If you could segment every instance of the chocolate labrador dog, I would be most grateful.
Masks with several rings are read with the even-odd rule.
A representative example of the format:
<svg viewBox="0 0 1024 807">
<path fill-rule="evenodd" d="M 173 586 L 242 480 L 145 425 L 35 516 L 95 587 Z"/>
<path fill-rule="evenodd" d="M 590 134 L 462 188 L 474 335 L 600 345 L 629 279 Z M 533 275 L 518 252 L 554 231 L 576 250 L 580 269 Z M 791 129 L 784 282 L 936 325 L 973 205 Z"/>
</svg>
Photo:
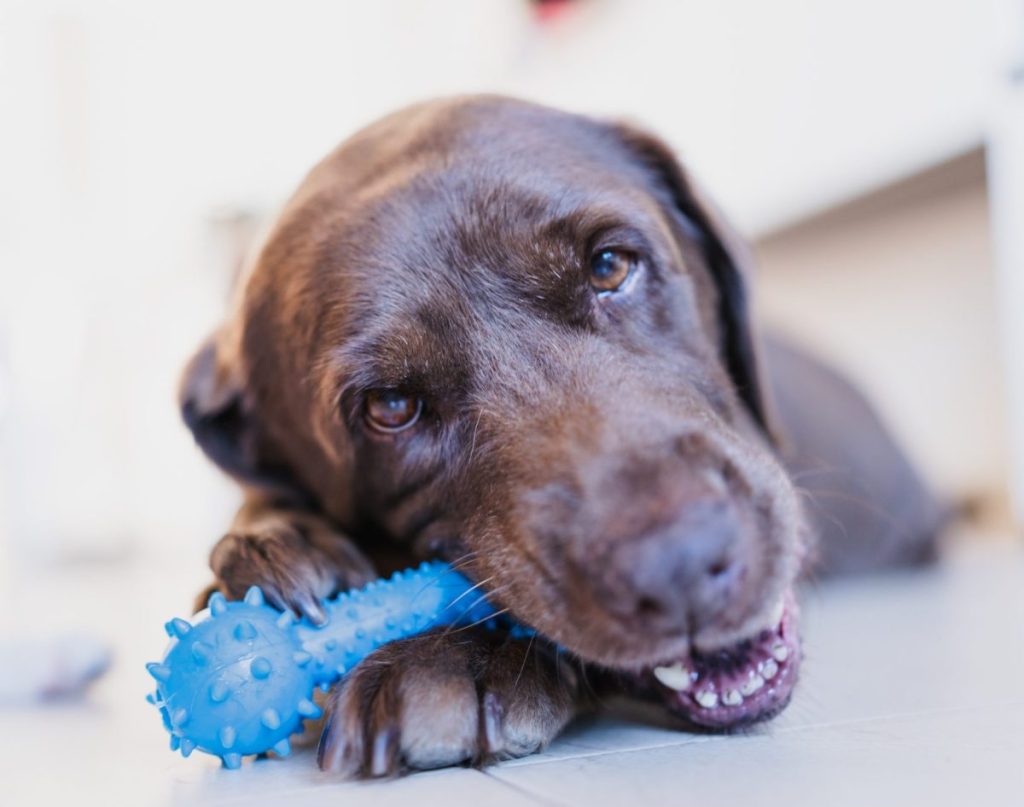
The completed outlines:
<svg viewBox="0 0 1024 807">
<path fill-rule="evenodd" d="M 793 585 L 812 556 L 827 570 L 864 568 L 928 556 L 940 511 L 863 399 L 839 376 L 783 344 L 760 345 L 747 310 L 748 252 L 662 143 L 637 129 L 494 96 L 429 102 L 399 112 L 354 135 L 313 169 L 284 209 L 239 283 L 231 315 L 187 367 L 181 393 L 183 417 L 207 455 L 245 487 L 246 503 L 210 556 L 216 587 L 234 598 L 258 583 L 276 604 L 322 620 L 318 600 L 420 558 L 444 557 L 468 575 L 493 602 L 543 637 L 525 641 L 475 627 L 434 633 L 385 646 L 359 665 L 333 693 L 320 745 L 320 766 L 355 777 L 528 755 L 552 739 L 602 686 L 659 699 L 688 723 L 722 730 L 767 718 L 785 707 L 797 678 L 800 652 Z"/>
</svg>

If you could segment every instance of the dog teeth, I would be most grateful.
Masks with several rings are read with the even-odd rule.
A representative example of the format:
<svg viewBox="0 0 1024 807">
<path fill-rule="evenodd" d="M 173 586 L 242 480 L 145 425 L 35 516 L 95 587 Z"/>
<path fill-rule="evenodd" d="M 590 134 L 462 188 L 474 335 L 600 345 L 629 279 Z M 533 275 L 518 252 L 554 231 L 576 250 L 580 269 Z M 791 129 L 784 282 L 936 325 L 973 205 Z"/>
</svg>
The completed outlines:
<svg viewBox="0 0 1024 807">
<path fill-rule="evenodd" d="M 725 494 L 729 489 L 724 476 L 720 470 L 706 467 L 700 471 L 700 475 L 714 493 L 721 495 Z"/>
<path fill-rule="evenodd" d="M 779 641 L 774 644 L 771 649 L 771 653 L 775 660 L 779 662 L 785 662 L 789 654 L 789 649 L 783 642 Z"/>
<path fill-rule="evenodd" d="M 781 622 L 784 614 L 785 606 L 784 601 L 780 598 L 778 602 L 773 607 L 769 619 L 771 628 L 776 628 Z"/>
<path fill-rule="evenodd" d="M 728 691 L 723 695 L 722 700 L 723 704 L 730 706 L 735 706 L 741 704 L 744 698 L 738 690 L 733 689 Z"/>
<path fill-rule="evenodd" d="M 760 673 L 765 680 L 772 680 L 778 672 L 778 665 L 773 659 L 769 659 L 761 666 Z"/>
<path fill-rule="evenodd" d="M 759 675 L 755 674 L 746 682 L 740 688 L 743 695 L 748 696 L 752 695 L 764 686 L 765 680 Z"/>
<path fill-rule="evenodd" d="M 675 663 L 671 665 L 654 667 L 653 673 L 656 679 L 668 688 L 678 691 L 685 691 L 691 686 L 690 670 L 684 665 L 680 663 Z"/>
<path fill-rule="evenodd" d="M 717 693 L 711 690 L 706 689 L 698 692 L 695 696 L 696 701 L 701 707 L 710 709 L 717 705 L 719 699 Z"/>
</svg>

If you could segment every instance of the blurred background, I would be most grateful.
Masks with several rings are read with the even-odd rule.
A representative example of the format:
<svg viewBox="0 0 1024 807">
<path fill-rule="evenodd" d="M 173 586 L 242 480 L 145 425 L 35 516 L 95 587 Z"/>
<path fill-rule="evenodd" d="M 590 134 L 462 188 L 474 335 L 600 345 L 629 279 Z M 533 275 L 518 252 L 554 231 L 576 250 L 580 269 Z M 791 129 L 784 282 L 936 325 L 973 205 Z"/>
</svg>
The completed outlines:
<svg viewBox="0 0 1024 807">
<path fill-rule="evenodd" d="M 174 558 L 202 575 L 207 551 L 227 525 L 238 494 L 197 451 L 174 409 L 176 378 L 189 353 L 219 319 L 234 270 L 261 226 L 316 160 L 352 131 L 398 106 L 439 94 L 496 91 L 648 126 L 674 146 L 755 246 L 761 264 L 755 300 L 763 319 L 841 365 L 869 390 L 934 485 L 997 533 L 1008 534 L 1024 513 L 1024 120 L 1024 4 L 1018 0 L 713 0 L 429 0 L 150 3 L 137 0 L 5 0 L 0 15 L 0 582 L 23 587 L 48 569 L 88 566 L 129 570 Z"/>
</svg>

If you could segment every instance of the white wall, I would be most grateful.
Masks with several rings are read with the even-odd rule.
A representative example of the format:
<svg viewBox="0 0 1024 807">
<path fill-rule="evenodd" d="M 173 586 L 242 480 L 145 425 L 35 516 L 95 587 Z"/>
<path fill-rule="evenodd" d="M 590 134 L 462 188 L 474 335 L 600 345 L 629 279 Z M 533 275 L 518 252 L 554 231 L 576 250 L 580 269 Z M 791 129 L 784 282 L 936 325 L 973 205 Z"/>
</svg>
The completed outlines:
<svg viewBox="0 0 1024 807">
<path fill-rule="evenodd" d="M 504 0 L 300 0 L 286 4 L 184 1 L 172 4 L 123 0 L 7 0 L 0 5 L 0 323 L 0 380 L 10 389 L 8 409 L 0 418 L 0 519 L 20 551 L 53 555 L 114 553 L 148 544 L 197 552 L 213 540 L 231 505 L 230 488 L 199 458 L 177 421 L 172 403 L 176 374 L 188 351 L 217 317 L 231 264 L 213 222 L 221 210 L 265 210 L 279 202 L 312 162 L 352 129 L 398 105 L 431 95 L 480 90 L 505 91 L 589 112 L 634 118 L 650 125 L 676 144 L 746 229 L 759 232 L 953 152 L 981 138 L 991 72 L 989 3 L 975 0 L 869 0 L 823 3 L 806 0 L 591 0 L 580 12 L 541 32 L 525 4 Z"/>
<path fill-rule="evenodd" d="M 975 152 L 922 180 L 879 193 L 844 210 L 820 217 L 761 240 L 756 246 L 760 267 L 758 302 L 762 320 L 846 371 L 865 389 L 931 482 L 950 499 L 969 497 L 986 508 L 994 523 L 1007 524 L 1011 448 L 1008 442 L 1008 413 L 998 318 L 998 300 L 990 234 L 990 216 L 983 154 Z"/>
<path fill-rule="evenodd" d="M 1013 494 L 1018 523 L 1024 524 L 1024 315 L 1024 221 L 1024 0 L 1003 0 L 998 55 L 1001 82 L 988 134 L 989 171 L 991 178 L 997 275 L 1002 331 L 1002 359 L 1008 387 Z"/>
</svg>

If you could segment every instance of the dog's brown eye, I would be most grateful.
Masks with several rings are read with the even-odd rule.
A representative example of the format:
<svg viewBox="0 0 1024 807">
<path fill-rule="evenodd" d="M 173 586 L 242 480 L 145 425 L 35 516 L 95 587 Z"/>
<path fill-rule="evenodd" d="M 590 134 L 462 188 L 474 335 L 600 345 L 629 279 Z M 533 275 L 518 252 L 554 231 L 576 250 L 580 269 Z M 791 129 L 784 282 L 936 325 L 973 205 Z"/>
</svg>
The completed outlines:
<svg viewBox="0 0 1024 807">
<path fill-rule="evenodd" d="M 365 409 L 367 423 L 377 431 L 391 433 L 401 431 L 411 426 L 417 421 L 422 410 L 422 401 L 393 390 L 376 390 L 367 394 Z"/>
<path fill-rule="evenodd" d="M 623 250 L 607 249 L 595 253 L 591 260 L 590 273 L 590 281 L 592 286 L 600 292 L 612 292 L 618 290 L 631 275 L 636 265 L 636 256 L 632 253 Z"/>
</svg>

